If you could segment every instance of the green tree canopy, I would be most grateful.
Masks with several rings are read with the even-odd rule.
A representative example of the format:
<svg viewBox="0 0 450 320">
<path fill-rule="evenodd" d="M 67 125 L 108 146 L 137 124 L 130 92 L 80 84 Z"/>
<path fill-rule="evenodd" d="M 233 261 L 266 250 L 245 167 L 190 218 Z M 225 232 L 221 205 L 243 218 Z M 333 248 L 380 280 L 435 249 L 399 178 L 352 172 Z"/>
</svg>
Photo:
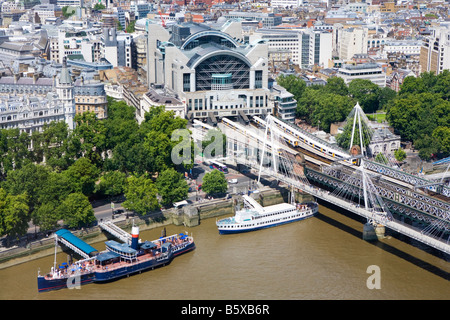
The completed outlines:
<svg viewBox="0 0 450 320">
<path fill-rule="evenodd" d="M 26 193 L 16 195 L 8 194 L 4 189 L 0 188 L 0 235 L 2 236 L 6 235 L 11 238 L 17 237 L 26 234 L 28 229 L 29 215 L 29 211 L 27 195 Z"/>
<path fill-rule="evenodd" d="M 97 192 L 110 197 L 122 194 L 124 192 L 126 183 L 126 173 L 119 171 L 111 171 L 103 174 L 100 179 L 100 183 L 98 184 L 98 188 Z"/>
<path fill-rule="evenodd" d="M 358 102 L 365 113 L 371 113 L 377 111 L 380 106 L 381 88 L 370 80 L 362 79 L 355 79 L 350 82 L 348 87 L 348 91 L 351 96 Z"/>
<path fill-rule="evenodd" d="M 182 173 L 177 172 L 174 168 L 169 168 L 160 173 L 156 181 L 156 184 L 158 191 L 162 198 L 162 205 L 168 205 L 173 203 L 179 201 L 186 199 L 188 195 L 188 191 L 189 187 Z"/>
<path fill-rule="evenodd" d="M 60 216 L 64 219 L 64 223 L 71 228 L 81 227 L 86 226 L 90 224 L 95 221 L 94 211 L 87 197 L 83 194 L 79 192 L 75 192 L 70 194 L 59 206 L 57 210 L 60 212 Z"/>
<path fill-rule="evenodd" d="M 202 189 L 208 194 L 212 195 L 216 194 L 225 193 L 227 190 L 228 186 L 225 177 L 224 173 L 216 169 L 214 169 L 214 170 L 204 175 L 202 183 Z"/>
<path fill-rule="evenodd" d="M 157 189 L 152 180 L 147 177 L 146 175 L 142 175 L 138 177 L 133 175 L 127 178 L 127 184 L 125 188 L 125 196 L 126 200 L 122 206 L 128 210 L 133 211 L 141 215 L 144 215 L 151 211 L 155 210 L 159 208 L 159 204 L 157 198 Z"/>
<path fill-rule="evenodd" d="M 65 171 L 63 173 L 69 180 L 75 191 L 82 193 L 87 196 L 91 196 L 94 192 L 95 188 L 95 183 L 97 179 L 99 174 L 99 169 L 88 159 L 83 157 L 79 159 Z"/>
<path fill-rule="evenodd" d="M 294 75 L 289 75 L 287 76 L 281 75 L 277 78 L 277 82 L 280 86 L 284 87 L 287 91 L 294 95 L 294 98 L 298 101 L 303 94 L 306 88 L 306 84 L 304 80 Z"/>
</svg>

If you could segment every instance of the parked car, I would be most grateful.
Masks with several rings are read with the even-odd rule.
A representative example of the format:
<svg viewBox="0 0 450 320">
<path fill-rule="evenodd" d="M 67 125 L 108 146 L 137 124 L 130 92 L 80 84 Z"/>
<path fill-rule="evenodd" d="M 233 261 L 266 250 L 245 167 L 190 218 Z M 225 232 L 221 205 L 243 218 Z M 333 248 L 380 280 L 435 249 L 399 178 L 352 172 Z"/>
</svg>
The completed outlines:
<svg viewBox="0 0 450 320">
<path fill-rule="evenodd" d="M 238 180 L 236 179 L 230 179 L 228 182 L 231 184 L 237 184 L 238 182 Z"/>
<path fill-rule="evenodd" d="M 125 212 L 123 209 L 117 209 L 113 211 L 113 214 L 116 215 L 121 214 Z"/>
</svg>

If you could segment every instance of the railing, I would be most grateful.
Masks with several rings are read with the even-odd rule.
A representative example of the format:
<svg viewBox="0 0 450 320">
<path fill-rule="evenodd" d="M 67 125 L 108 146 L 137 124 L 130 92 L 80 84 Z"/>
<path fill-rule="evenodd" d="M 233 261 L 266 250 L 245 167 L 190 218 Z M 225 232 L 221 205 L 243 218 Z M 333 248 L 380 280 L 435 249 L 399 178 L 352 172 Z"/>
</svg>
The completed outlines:
<svg viewBox="0 0 450 320">
<path fill-rule="evenodd" d="M 98 225 L 100 228 L 110 233 L 125 243 L 131 244 L 131 237 L 132 236 L 125 231 L 118 227 L 113 223 L 111 221 L 107 221 L 105 222 L 99 222 Z"/>
<path fill-rule="evenodd" d="M 423 231 L 413 227 L 387 218 L 372 211 L 366 210 L 365 208 L 359 207 L 318 188 L 304 183 L 274 172 L 270 170 L 261 171 L 261 174 L 269 175 L 279 181 L 306 192 L 314 196 L 344 209 L 350 211 L 375 222 L 407 236 L 411 238 L 450 255 L 450 246 L 449 241 L 445 241 L 423 233 Z M 259 170 L 259 165 L 251 161 L 239 159 L 242 163 Z"/>
</svg>

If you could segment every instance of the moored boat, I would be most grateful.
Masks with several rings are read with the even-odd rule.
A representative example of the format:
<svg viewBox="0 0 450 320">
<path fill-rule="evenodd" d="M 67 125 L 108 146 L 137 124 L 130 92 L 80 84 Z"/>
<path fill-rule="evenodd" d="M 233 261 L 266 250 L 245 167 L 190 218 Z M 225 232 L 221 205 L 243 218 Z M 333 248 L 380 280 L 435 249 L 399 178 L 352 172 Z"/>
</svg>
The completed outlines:
<svg viewBox="0 0 450 320">
<path fill-rule="evenodd" d="M 235 216 L 219 220 L 216 223 L 220 234 L 227 234 L 253 231 L 265 228 L 272 227 L 305 219 L 314 216 L 318 211 L 318 205 L 316 202 L 296 203 L 283 203 L 266 207 L 263 207 L 252 198 L 244 194 L 243 198 L 244 202 L 244 209 L 236 211 Z"/>
<path fill-rule="evenodd" d="M 56 258 L 54 265 L 48 274 L 44 275 L 39 274 L 37 279 L 39 292 L 54 290 L 65 288 L 74 288 L 88 283 L 113 281 L 119 278 L 142 272 L 169 264 L 175 257 L 195 249 L 195 245 L 193 237 L 182 233 L 160 238 L 156 240 L 140 242 L 138 240 L 138 227 L 133 227 L 131 244 L 121 243 L 111 240 L 105 242 L 106 250 L 99 253 L 94 256 L 76 262 L 70 265 L 66 263 L 56 266 Z"/>
</svg>

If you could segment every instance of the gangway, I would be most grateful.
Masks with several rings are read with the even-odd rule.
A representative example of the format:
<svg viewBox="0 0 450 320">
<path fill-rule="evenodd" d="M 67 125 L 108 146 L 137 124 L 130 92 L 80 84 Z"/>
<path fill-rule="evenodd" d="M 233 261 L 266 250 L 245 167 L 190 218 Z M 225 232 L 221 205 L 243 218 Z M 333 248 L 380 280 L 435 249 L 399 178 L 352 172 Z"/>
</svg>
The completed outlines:
<svg viewBox="0 0 450 320">
<path fill-rule="evenodd" d="M 112 235 L 119 239 L 123 242 L 128 244 L 132 244 L 131 243 L 132 236 L 128 233 L 117 226 L 112 222 L 112 221 L 109 220 L 102 222 L 98 222 L 98 226 L 102 229 L 108 232 Z"/>
<path fill-rule="evenodd" d="M 249 196 L 245 195 L 243 195 L 244 205 L 249 207 L 255 210 L 259 213 L 265 212 L 264 211 L 264 207 L 263 207 L 254 199 Z"/>
<path fill-rule="evenodd" d="M 63 244 L 78 254 L 86 259 L 91 258 L 92 254 L 97 252 L 97 250 L 85 242 L 74 235 L 67 229 L 61 229 L 55 232 L 56 240 Z"/>
</svg>

